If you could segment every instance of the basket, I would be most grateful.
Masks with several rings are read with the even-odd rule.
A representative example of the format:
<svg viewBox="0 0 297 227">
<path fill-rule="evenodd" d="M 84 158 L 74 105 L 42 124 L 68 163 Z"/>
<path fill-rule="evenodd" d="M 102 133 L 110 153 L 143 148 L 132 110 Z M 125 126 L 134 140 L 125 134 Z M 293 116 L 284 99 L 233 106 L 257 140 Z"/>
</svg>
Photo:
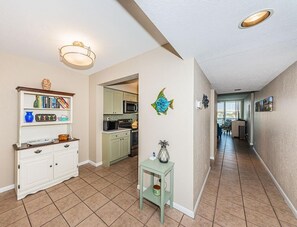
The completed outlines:
<svg viewBox="0 0 297 227">
<path fill-rule="evenodd" d="M 69 137 L 69 134 L 59 134 L 58 136 L 58 140 L 61 141 L 67 141 Z"/>
</svg>

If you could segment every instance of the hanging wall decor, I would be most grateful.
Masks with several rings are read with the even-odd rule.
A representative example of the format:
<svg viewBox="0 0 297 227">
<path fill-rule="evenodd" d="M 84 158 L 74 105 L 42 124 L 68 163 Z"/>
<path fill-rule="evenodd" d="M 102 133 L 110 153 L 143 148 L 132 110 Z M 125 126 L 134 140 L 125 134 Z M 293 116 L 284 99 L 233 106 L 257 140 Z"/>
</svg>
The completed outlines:
<svg viewBox="0 0 297 227">
<path fill-rule="evenodd" d="M 269 96 L 271 97 L 268 97 L 262 100 L 257 101 L 255 104 L 255 111 L 258 112 L 272 112 L 273 110 L 273 96 Z"/>
<path fill-rule="evenodd" d="M 169 101 L 168 100 L 165 96 L 164 93 L 165 88 L 163 88 L 160 92 L 156 100 L 153 104 L 151 104 L 152 106 L 156 111 L 159 116 L 161 113 L 166 115 L 169 107 L 172 109 L 173 109 L 173 103 L 174 99 L 173 99 Z"/>
<path fill-rule="evenodd" d="M 202 103 L 205 109 L 208 108 L 209 100 L 207 95 L 203 94 L 203 96 Z"/>
</svg>

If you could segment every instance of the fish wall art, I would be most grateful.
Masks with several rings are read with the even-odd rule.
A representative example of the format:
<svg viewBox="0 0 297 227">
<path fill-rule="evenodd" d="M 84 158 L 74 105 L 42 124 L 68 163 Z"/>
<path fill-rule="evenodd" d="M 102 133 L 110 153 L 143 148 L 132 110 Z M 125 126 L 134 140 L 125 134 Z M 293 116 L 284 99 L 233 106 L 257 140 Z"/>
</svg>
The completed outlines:
<svg viewBox="0 0 297 227">
<path fill-rule="evenodd" d="M 173 99 L 169 101 L 168 100 L 165 96 L 164 93 L 165 88 L 163 88 L 160 92 L 156 100 L 153 104 L 151 104 L 152 106 L 156 111 L 158 115 L 161 115 L 161 113 L 165 115 L 166 115 L 169 108 L 173 109 L 173 103 L 174 99 Z"/>
</svg>

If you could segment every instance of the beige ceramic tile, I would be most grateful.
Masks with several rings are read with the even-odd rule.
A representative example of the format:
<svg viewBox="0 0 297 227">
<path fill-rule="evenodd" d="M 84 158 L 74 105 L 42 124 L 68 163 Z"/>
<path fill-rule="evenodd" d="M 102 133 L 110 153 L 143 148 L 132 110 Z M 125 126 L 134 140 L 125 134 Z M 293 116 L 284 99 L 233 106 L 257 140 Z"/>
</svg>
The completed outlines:
<svg viewBox="0 0 297 227">
<path fill-rule="evenodd" d="M 134 184 L 132 185 L 124 191 L 126 191 L 126 192 L 138 199 L 139 197 L 139 189 L 138 191 L 137 186 L 138 185 Z"/>
<path fill-rule="evenodd" d="M 207 204 L 203 202 L 200 202 L 198 207 L 197 210 L 197 214 L 209 220 L 213 220 L 215 209 L 214 207 Z"/>
<path fill-rule="evenodd" d="M 64 213 L 63 214 L 63 215 L 67 222 L 70 226 L 75 226 L 92 214 L 92 211 L 83 203 L 79 203 L 79 204 L 75 206 L 69 210 Z"/>
<path fill-rule="evenodd" d="M 0 202 L 0 214 L 4 213 L 5 212 L 15 208 L 22 205 L 22 201 L 20 200 L 16 200 L 15 196 L 10 198 L 6 199 Z"/>
<path fill-rule="evenodd" d="M 114 227 L 121 227 L 125 226 L 134 227 L 140 227 L 145 225 L 143 224 L 135 218 L 129 214 L 127 213 L 125 213 L 117 219 L 111 226 Z"/>
<path fill-rule="evenodd" d="M 101 193 L 107 197 L 107 198 L 112 199 L 122 192 L 123 190 L 116 186 L 112 184 L 110 184 L 110 185 L 100 191 Z"/>
<path fill-rule="evenodd" d="M 99 209 L 96 213 L 107 225 L 111 225 L 116 219 L 124 213 L 124 210 L 111 201 Z"/>
<path fill-rule="evenodd" d="M 76 195 L 82 200 L 84 200 L 88 198 L 98 192 L 98 191 L 91 186 L 89 185 L 86 186 L 76 191 L 75 192 Z"/>
<path fill-rule="evenodd" d="M 296 219 L 291 211 L 288 212 L 288 211 L 283 210 L 275 208 L 275 211 L 277 215 L 278 219 L 284 222 L 291 224 L 295 226 L 297 226 L 297 219 Z"/>
<path fill-rule="evenodd" d="M 12 197 L 16 198 L 16 194 L 14 189 L 10 190 L 2 193 L 0 193 L 0 202 L 6 199 L 12 198 Z"/>
<path fill-rule="evenodd" d="M 23 218 L 26 217 L 26 213 L 24 208 L 23 206 L 19 206 L 6 212 L 1 214 L 0 217 L 0 226 L 6 226 L 10 224 L 14 223 Z"/>
<path fill-rule="evenodd" d="M 101 207 L 108 202 L 109 202 L 109 199 L 99 192 L 96 193 L 96 194 L 90 197 L 83 202 L 89 207 L 89 208 L 95 212 L 97 210 Z"/>
<path fill-rule="evenodd" d="M 271 206 L 264 203 L 261 203 L 257 201 L 248 198 L 244 198 L 244 205 L 245 207 L 258 212 L 275 218 L 276 217 L 273 209 Z"/>
<path fill-rule="evenodd" d="M 103 178 L 100 179 L 96 181 L 91 184 L 95 189 L 99 191 L 105 188 L 111 184 L 111 183 L 106 180 Z"/>
<path fill-rule="evenodd" d="M 54 186 L 50 187 L 46 189 L 46 192 L 50 192 L 55 190 L 63 186 L 65 186 L 65 184 L 63 183 L 59 183 L 61 184 L 58 184 Z"/>
<path fill-rule="evenodd" d="M 157 210 L 152 216 L 146 224 L 146 226 L 151 227 L 164 227 L 162 226 L 169 227 L 176 227 L 180 224 L 167 216 L 164 217 L 164 224 L 161 224 L 160 219 L 160 211 Z"/>
<path fill-rule="evenodd" d="M 128 187 L 132 185 L 133 184 L 129 181 L 123 178 L 119 180 L 115 182 L 114 181 L 114 185 L 115 185 L 123 190 L 127 189 Z"/>
<path fill-rule="evenodd" d="M 122 209 L 127 210 L 137 199 L 126 192 L 124 191 L 122 192 L 113 199 L 113 202 L 122 208 Z"/>
<path fill-rule="evenodd" d="M 245 220 L 241 219 L 236 216 L 230 214 L 225 211 L 217 209 L 215 215 L 215 223 L 222 226 L 227 227 L 245 227 L 246 225 L 246 224 Z"/>
<path fill-rule="evenodd" d="M 139 206 L 139 200 L 137 200 L 128 210 L 127 212 L 137 219 L 141 222 L 145 224 L 149 219 L 155 211 L 156 210 L 152 207 L 144 203 L 143 204 L 143 209 L 140 209 Z"/>
<path fill-rule="evenodd" d="M 183 213 L 174 208 L 170 208 L 170 206 L 169 205 L 165 205 L 165 215 L 169 217 L 178 222 L 180 222 L 182 218 L 183 214 Z"/>
<path fill-rule="evenodd" d="M 42 196 L 46 195 L 46 191 L 43 190 L 36 193 L 32 194 L 31 194 L 27 196 L 23 199 L 23 202 L 26 203 L 31 201 L 41 196 Z"/>
<path fill-rule="evenodd" d="M 280 225 L 278 220 L 277 219 L 270 216 L 265 215 L 261 213 L 259 213 L 253 210 L 246 208 L 245 207 L 245 212 L 247 221 L 251 223 L 255 224 L 262 227 L 266 226 L 269 227 L 279 227 Z"/>
<path fill-rule="evenodd" d="M 81 179 L 78 175 L 77 177 L 73 177 L 68 180 L 67 180 L 62 183 L 65 183 L 67 185 L 72 183 L 76 181 Z"/>
<path fill-rule="evenodd" d="M 281 221 L 280 222 L 282 227 L 297 227 L 297 225 L 293 225 L 289 223 Z"/>
<path fill-rule="evenodd" d="M 218 199 L 217 204 L 217 209 L 223 210 L 227 212 L 244 220 L 245 218 L 244 210 L 243 206 L 238 205 L 227 200 L 222 199 Z"/>
<path fill-rule="evenodd" d="M 48 205 L 52 203 L 52 201 L 48 195 L 47 194 L 42 196 L 41 196 L 36 199 L 33 200 L 29 202 L 25 203 L 25 207 L 28 214 L 30 214 Z"/>
<path fill-rule="evenodd" d="M 73 193 L 72 193 L 55 202 L 55 204 L 61 213 L 63 213 L 65 212 L 76 205 L 82 201 Z"/>
<path fill-rule="evenodd" d="M 53 201 L 56 201 L 72 193 L 72 192 L 67 186 L 63 186 L 55 190 L 48 193 L 49 195 Z"/>
<path fill-rule="evenodd" d="M 101 177 L 104 177 L 114 172 L 112 172 L 112 171 L 107 168 L 103 168 L 103 169 L 96 170 L 95 173 Z"/>
<path fill-rule="evenodd" d="M 88 185 L 83 179 L 79 179 L 75 181 L 68 184 L 67 185 L 72 191 L 76 191 Z"/>
<path fill-rule="evenodd" d="M 214 207 L 216 203 L 217 197 L 212 195 L 205 192 L 203 192 L 200 202 L 203 202 L 209 205 Z"/>
<path fill-rule="evenodd" d="M 94 173 L 91 174 L 81 178 L 83 179 L 83 180 L 90 184 L 93 182 L 94 182 L 100 179 L 101 177 Z"/>
<path fill-rule="evenodd" d="M 113 173 L 112 173 L 108 175 L 103 178 L 105 179 L 111 183 L 113 183 L 118 180 L 122 178 L 122 177 L 117 174 Z"/>
<path fill-rule="evenodd" d="M 107 227 L 107 226 L 99 217 L 94 214 L 93 214 L 87 218 L 78 225 L 76 226 L 79 227 Z"/>
<path fill-rule="evenodd" d="M 193 219 L 189 217 L 186 215 L 184 215 L 182 219 L 181 224 L 186 227 L 212 227 L 212 222 L 198 215 L 196 215 L 195 219 Z"/>
<path fill-rule="evenodd" d="M 68 227 L 68 225 L 64 218 L 60 215 L 50 221 L 44 225 L 42 226 L 45 227 Z"/>
<path fill-rule="evenodd" d="M 36 226 L 40 226 L 48 222 L 56 217 L 60 214 L 58 210 L 55 206 L 55 205 L 52 204 L 48 206 L 41 209 L 30 215 L 29 216 L 30 221 L 33 227 Z"/>
<path fill-rule="evenodd" d="M 91 172 L 90 170 L 86 168 L 82 168 L 80 169 L 79 170 L 79 176 L 82 177 L 88 176 L 88 175 L 92 174 L 92 170 Z"/>
<path fill-rule="evenodd" d="M 12 227 L 31 227 L 28 217 L 25 217 L 21 219 L 16 222 L 15 222 L 12 224 L 7 226 Z"/>
</svg>

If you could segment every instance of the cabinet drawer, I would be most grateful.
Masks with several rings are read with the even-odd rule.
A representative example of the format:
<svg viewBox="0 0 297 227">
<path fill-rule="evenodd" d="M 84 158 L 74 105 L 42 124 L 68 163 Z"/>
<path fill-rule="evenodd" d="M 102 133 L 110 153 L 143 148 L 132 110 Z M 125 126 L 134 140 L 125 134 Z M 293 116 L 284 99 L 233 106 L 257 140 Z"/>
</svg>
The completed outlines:
<svg viewBox="0 0 297 227">
<path fill-rule="evenodd" d="M 67 142 L 59 144 L 53 145 L 54 148 L 53 148 L 55 151 L 62 150 L 78 149 L 78 141 L 75 141 L 71 142 Z"/>
<path fill-rule="evenodd" d="M 51 153 L 53 150 L 52 146 L 44 146 L 40 147 L 37 147 L 24 150 L 19 151 L 20 159 L 36 157 L 42 155 Z"/>
<path fill-rule="evenodd" d="M 110 138 L 113 139 L 124 137 L 130 135 L 130 131 L 126 131 L 124 132 L 111 134 Z"/>
</svg>

